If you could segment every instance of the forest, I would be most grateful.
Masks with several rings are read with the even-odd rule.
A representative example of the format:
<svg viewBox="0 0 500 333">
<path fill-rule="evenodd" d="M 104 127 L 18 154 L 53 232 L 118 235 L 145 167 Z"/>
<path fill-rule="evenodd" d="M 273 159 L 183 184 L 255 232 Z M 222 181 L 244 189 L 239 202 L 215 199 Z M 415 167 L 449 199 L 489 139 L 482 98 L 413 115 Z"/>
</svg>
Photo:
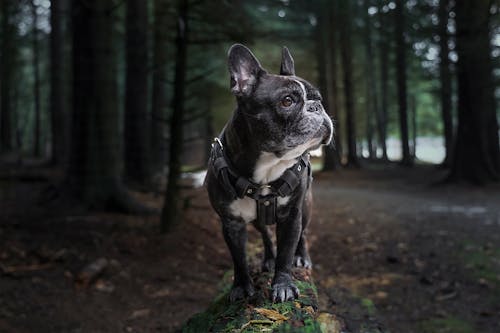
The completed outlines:
<svg viewBox="0 0 500 333">
<path fill-rule="evenodd" d="M 232 266 L 217 216 L 211 208 L 203 184 L 212 143 L 233 113 L 236 103 L 231 93 L 227 59 L 229 47 L 238 42 L 250 48 L 267 71 L 279 74 L 282 46 L 286 46 L 294 57 L 296 73 L 320 89 L 323 105 L 335 124 L 334 143 L 311 152 L 315 202 L 310 245 L 317 302 L 313 310 L 338 317 L 341 330 L 321 328 L 320 332 L 497 332 L 500 309 L 500 14 L 500 3 L 492 0 L 89 0 L 0 0 L 0 332 L 189 332 L 188 319 L 207 308 L 224 287 Z M 258 317 L 223 332 L 306 332 L 307 319 L 288 320 L 290 328 L 269 327 L 270 317 Z M 260 257 L 260 245 L 250 246 L 249 256 Z M 248 237 L 253 241 L 258 238 L 251 230 Z"/>
</svg>

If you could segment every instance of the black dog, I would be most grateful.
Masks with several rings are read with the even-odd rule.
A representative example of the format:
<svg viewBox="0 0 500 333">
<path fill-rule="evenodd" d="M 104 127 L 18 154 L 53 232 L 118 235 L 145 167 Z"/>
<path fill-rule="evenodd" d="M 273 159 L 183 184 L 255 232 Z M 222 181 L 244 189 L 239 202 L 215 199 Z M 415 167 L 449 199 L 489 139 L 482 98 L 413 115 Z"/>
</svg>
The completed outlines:
<svg viewBox="0 0 500 333">
<path fill-rule="evenodd" d="M 283 49 L 280 75 L 269 74 L 261 66 L 249 49 L 237 43 L 230 48 L 228 56 L 228 66 L 231 77 L 231 90 L 237 101 L 237 109 L 213 145 L 206 181 L 211 203 L 222 220 L 224 238 L 230 250 L 234 264 L 234 282 L 230 295 L 231 301 L 253 295 L 254 291 L 247 266 L 245 249 L 246 239 L 246 224 L 251 222 L 262 234 L 265 250 L 263 270 L 275 270 L 272 286 L 272 299 L 277 303 L 297 298 L 299 291 L 292 281 L 291 272 L 292 265 L 308 268 L 312 266 L 307 250 L 305 231 L 310 219 L 312 202 L 311 185 L 311 170 L 308 151 L 331 141 L 333 126 L 321 103 L 321 97 L 317 89 L 305 80 L 295 75 L 294 62 L 287 48 Z M 267 224 L 277 224 L 277 256 L 274 249 Z"/>
</svg>

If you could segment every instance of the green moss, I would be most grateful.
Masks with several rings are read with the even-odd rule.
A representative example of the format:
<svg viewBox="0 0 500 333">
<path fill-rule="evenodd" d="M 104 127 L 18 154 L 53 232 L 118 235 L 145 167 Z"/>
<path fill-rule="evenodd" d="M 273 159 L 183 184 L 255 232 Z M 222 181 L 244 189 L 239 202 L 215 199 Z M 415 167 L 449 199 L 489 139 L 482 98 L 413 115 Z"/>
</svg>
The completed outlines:
<svg viewBox="0 0 500 333">
<path fill-rule="evenodd" d="M 367 298 L 362 298 L 361 300 L 361 304 L 366 310 L 369 315 L 372 316 L 375 314 L 376 310 L 376 308 L 372 300 Z"/>
<path fill-rule="evenodd" d="M 459 259 L 463 262 L 465 266 L 471 268 L 473 276 L 478 279 L 483 279 L 500 289 L 500 266 L 497 264 L 500 260 L 500 248 L 488 249 L 471 242 L 466 242 L 464 245 L 462 250 L 459 254 Z"/>
<path fill-rule="evenodd" d="M 471 323 L 455 317 L 448 317 L 444 318 L 438 318 L 430 319 L 421 323 L 420 327 L 423 333 L 473 333 L 477 332 Z"/>
<path fill-rule="evenodd" d="M 240 333 L 265 332 L 286 332 L 321 333 L 320 326 L 314 317 L 314 311 L 317 307 L 317 289 L 311 281 L 294 280 L 300 291 L 300 297 L 294 301 L 279 303 L 272 303 L 268 296 L 272 292 L 269 283 L 271 274 L 259 274 L 254 281 L 257 293 L 251 300 L 232 303 L 228 302 L 228 295 L 232 282 L 232 272 L 228 271 L 224 276 L 219 287 L 221 292 L 205 312 L 196 315 L 189 320 L 182 329 L 183 333 L 213 332 L 228 333 L 236 332 Z M 271 320 L 255 311 L 256 307 L 275 310 L 289 319 L 283 322 Z"/>
</svg>

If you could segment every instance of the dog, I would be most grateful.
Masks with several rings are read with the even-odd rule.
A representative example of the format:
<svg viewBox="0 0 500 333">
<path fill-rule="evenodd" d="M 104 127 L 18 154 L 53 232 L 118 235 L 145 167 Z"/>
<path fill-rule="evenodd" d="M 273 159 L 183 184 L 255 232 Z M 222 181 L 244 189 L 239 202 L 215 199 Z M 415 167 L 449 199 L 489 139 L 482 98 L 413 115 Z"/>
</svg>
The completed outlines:
<svg viewBox="0 0 500 333">
<path fill-rule="evenodd" d="M 333 125 L 321 102 L 322 98 L 318 90 L 307 81 L 295 75 L 294 61 L 288 49 L 283 47 L 280 74 L 276 75 L 267 72 L 248 48 L 240 44 L 235 44 L 228 50 L 228 67 L 230 75 L 230 90 L 236 96 L 237 108 L 219 136 L 214 141 L 208 165 L 206 184 L 211 204 L 221 219 L 224 239 L 230 251 L 234 266 L 234 281 L 229 296 L 231 302 L 253 296 L 255 291 L 249 274 L 245 250 L 247 236 L 246 225 L 251 222 L 262 235 L 264 247 L 263 271 L 274 271 L 271 297 L 273 302 L 283 302 L 296 299 L 300 292 L 292 280 L 291 271 L 293 266 L 311 269 L 312 265 L 307 249 L 306 230 L 311 218 L 312 201 L 311 184 L 311 168 L 308 152 L 332 141 Z M 268 225 L 276 224 L 277 251 L 275 251 Z"/>
</svg>

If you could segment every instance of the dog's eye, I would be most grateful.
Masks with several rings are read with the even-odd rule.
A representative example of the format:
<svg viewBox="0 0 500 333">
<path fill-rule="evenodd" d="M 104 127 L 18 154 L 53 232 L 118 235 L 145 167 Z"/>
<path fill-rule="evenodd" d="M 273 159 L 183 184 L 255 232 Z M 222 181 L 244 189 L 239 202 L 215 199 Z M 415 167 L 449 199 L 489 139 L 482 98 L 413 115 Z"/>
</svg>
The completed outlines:
<svg viewBox="0 0 500 333">
<path fill-rule="evenodd" d="M 281 106 L 287 108 L 293 105 L 294 102 L 291 96 L 287 95 L 281 101 Z"/>
</svg>

